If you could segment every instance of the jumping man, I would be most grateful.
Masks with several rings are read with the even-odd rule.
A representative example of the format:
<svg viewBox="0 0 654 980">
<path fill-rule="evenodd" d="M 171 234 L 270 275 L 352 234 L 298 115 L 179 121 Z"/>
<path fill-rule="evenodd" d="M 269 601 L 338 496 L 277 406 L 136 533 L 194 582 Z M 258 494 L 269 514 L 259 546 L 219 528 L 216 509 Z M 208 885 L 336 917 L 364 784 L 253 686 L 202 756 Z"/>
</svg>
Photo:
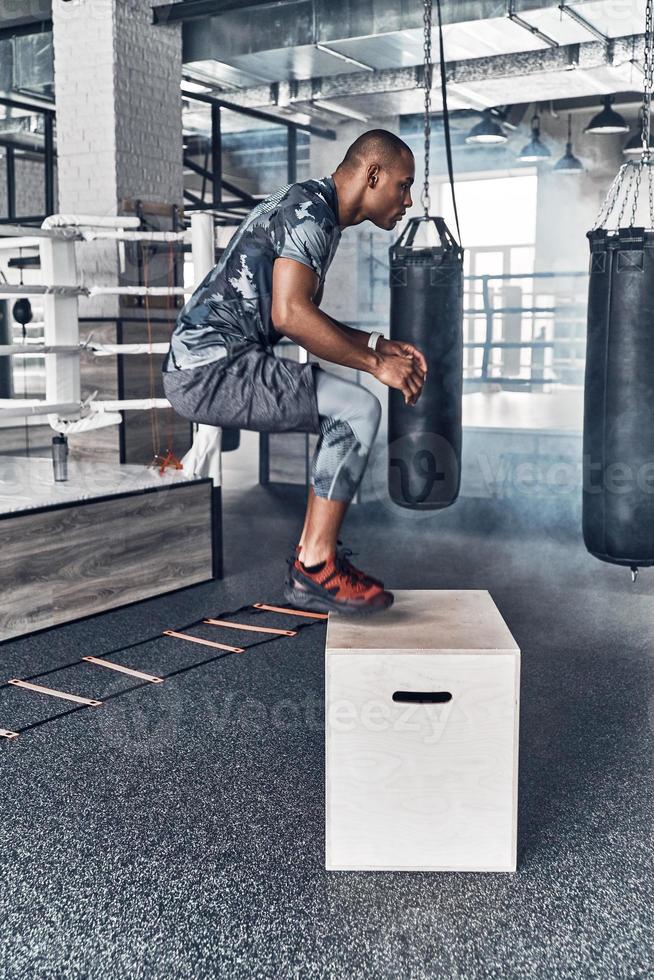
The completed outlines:
<svg viewBox="0 0 654 980">
<path fill-rule="evenodd" d="M 344 229 L 367 220 L 388 231 L 394 228 L 412 202 L 410 189 L 414 178 L 414 156 L 405 142 L 386 130 L 371 130 L 355 140 L 332 176 L 287 185 L 259 204 L 240 225 L 217 265 L 205 277 L 180 313 L 163 367 L 164 391 L 179 415 L 198 423 L 268 432 L 298 431 L 320 434 L 313 460 L 304 527 L 290 564 L 283 594 L 292 605 L 312 610 L 348 613 L 378 612 L 391 606 L 394 597 L 381 582 L 352 565 L 339 541 L 339 530 L 366 467 L 382 412 L 378 398 L 362 385 L 337 377 L 314 363 L 304 364 L 274 355 L 273 348 L 284 335 L 318 358 L 369 373 L 389 387 L 401 390 L 407 404 L 416 404 L 428 369 L 424 355 L 412 345 L 384 339 L 379 333 L 355 330 L 319 310 L 326 274 Z"/>
</svg>

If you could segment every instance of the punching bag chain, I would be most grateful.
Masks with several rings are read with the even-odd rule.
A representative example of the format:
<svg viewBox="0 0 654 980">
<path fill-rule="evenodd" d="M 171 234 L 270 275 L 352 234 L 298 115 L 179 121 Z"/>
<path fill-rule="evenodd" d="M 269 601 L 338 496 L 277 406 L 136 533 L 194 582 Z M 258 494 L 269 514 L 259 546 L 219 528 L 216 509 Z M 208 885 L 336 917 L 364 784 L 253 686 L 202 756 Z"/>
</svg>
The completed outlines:
<svg viewBox="0 0 654 980">
<path fill-rule="evenodd" d="M 644 84 L 643 103 L 641 113 L 642 126 L 641 131 L 641 137 L 643 156 L 643 160 L 649 163 L 650 151 L 650 119 L 652 92 L 654 83 L 653 48 L 653 0 L 646 0 L 646 20 L 644 44 L 644 64 L 643 68 L 644 78 Z"/>
<path fill-rule="evenodd" d="M 652 181 L 652 166 L 650 140 L 650 121 L 652 94 L 652 90 L 654 86 L 654 58 L 653 54 L 654 38 L 653 15 L 653 0 L 646 0 L 646 21 L 644 45 L 644 64 L 643 73 L 644 77 L 643 100 L 641 115 L 642 162 L 647 167 L 650 225 L 654 227 L 654 199 Z M 636 198 L 632 210 L 631 226 L 635 223 Z"/>
<path fill-rule="evenodd" d="M 652 30 L 652 0 L 646 0 L 646 21 L 644 41 L 643 64 L 643 100 L 640 113 L 641 121 L 641 136 L 642 154 L 640 163 L 636 171 L 635 186 L 630 221 L 630 227 L 634 227 L 641 179 L 643 167 L 647 167 L 648 175 L 650 214 L 650 224 L 654 226 L 654 213 L 652 197 L 650 146 L 650 120 L 652 89 L 652 45 L 653 41 Z M 625 200 L 629 197 L 627 192 Z"/>
<path fill-rule="evenodd" d="M 654 229 L 654 190 L 652 169 L 654 165 L 650 143 L 652 94 L 654 87 L 654 0 L 646 0 L 644 44 L 643 42 L 643 97 L 640 113 L 641 137 L 641 151 L 640 160 L 624 162 L 615 178 L 601 207 L 592 230 L 597 230 L 609 221 L 615 210 L 618 211 L 617 228 L 622 227 L 622 220 L 629 204 L 631 203 L 629 227 L 633 228 L 635 224 L 643 170 L 646 169 L 648 190 L 650 227 Z"/>
<path fill-rule="evenodd" d="M 433 67 L 431 57 L 432 5 L 432 0 L 423 0 L 423 23 L 424 37 L 423 41 L 424 61 L 423 75 L 424 89 L 424 179 L 420 200 L 424 211 L 425 218 L 429 216 L 430 206 L 429 177 L 431 126 L 430 120 L 432 73 Z"/>
</svg>

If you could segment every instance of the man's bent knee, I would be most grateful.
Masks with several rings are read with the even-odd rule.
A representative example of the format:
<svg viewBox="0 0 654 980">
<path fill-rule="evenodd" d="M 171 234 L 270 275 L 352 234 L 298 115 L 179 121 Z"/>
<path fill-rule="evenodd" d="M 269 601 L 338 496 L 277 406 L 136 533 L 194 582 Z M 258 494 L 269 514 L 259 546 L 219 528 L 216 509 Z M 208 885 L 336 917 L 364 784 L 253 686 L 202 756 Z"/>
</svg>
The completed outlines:
<svg viewBox="0 0 654 980">
<path fill-rule="evenodd" d="M 382 409 L 378 397 L 368 389 L 360 386 L 356 400 L 349 406 L 353 412 L 348 420 L 360 443 L 367 451 L 371 448 L 377 433 L 381 418 Z"/>
</svg>

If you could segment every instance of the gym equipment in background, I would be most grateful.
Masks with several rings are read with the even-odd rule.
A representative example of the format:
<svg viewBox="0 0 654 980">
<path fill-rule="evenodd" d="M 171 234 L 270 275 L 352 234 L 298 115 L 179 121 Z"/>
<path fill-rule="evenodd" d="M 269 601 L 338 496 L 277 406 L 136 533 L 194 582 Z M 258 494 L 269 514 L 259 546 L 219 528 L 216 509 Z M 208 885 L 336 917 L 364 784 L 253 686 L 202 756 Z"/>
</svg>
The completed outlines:
<svg viewBox="0 0 654 980">
<path fill-rule="evenodd" d="M 432 79 L 431 44 L 432 0 L 424 0 L 424 179 L 421 200 L 425 216 L 411 219 L 399 239 L 389 250 L 391 302 L 390 339 L 412 343 L 424 353 L 428 363 L 427 377 L 416 405 L 406 405 L 401 391 L 389 389 L 388 454 L 388 479 L 390 499 L 401 506 L 413 509 L 440 509 L 451 505 L 458 496 L 460 484 L 462 432 L 463 320 L 463 250 L 449 231 L 442 217 L 431 216 L 429 187 L 431 83 Z M 441 87 L 448 172 L 459 241 L 460 233 L 454 186 L 440 0 L 437 0 L 439 31 Z M 416 245 L 419 230 L 430 229 L 432 222 L 438 237 L 439 245 Z"/>
<path fill-rule="evenodd" d="M 590 271 L 584 405 L 582 528 L 584 541 L 588 551 L 600 560 L 630 567 L 635 582 L 639 566 L 654 566 L 654 332 L 654 178 L 650 139 L 650 111 L 653 76 L 652 0 L 647 0 L 644 48 L 644 91 L 641 112 L 642 158 L 623 164 L 614 180 L 592 230 L 587 233 L 590 245 Z M 648 181 L 649 228 L 635 225 L 641 180 Z M 617 226 L 610 231 L 606 226 L 617 213 Z M 627 207 L 631 207 L 628 227 L 622 224 Z"/>
<path fill-rule="evenodd" d="M 462 364 L 463 352 L 462 319 L 463 275 L 462 252 L 441 217 L 412 218 L 400 237 L 390 250 L 391 313 L 390 318 L 390 336 L 392 340 L 409 342 L 424 352 L 428 365 L 427 376 L 421 395 L 415 405 L 406 404 L 401 390 L 389 389 L 389 493 L 395 504 L 414 509 L 438 509 L 449 506 L 457 499 L 460 485 L 462 430 Z M 418 232 L 425 222 L 434 223 L 440 242 L 438 246 L 417 247 L 414 243 Z"/>
</svg>

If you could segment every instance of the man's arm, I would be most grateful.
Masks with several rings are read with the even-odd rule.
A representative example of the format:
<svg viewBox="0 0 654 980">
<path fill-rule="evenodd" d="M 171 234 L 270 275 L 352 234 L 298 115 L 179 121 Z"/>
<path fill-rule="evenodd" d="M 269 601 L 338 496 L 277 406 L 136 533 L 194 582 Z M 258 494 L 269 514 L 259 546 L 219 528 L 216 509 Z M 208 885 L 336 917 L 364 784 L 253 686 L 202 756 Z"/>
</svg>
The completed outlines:
<svg viewBox="0 0 654 980">
<path fill-rule="evenodd" d="M 349 336 L 354 343 L 360 347 L 367 348 L 370 332 L 366 331 L 362 331 L 351 327 L 337 320 L 328 314 L 324 314 L 338 327 Z M 313 302 L 316 307 L 320 306 L 323 296 L 324 283 L 322 284 L 313 298 Z"/>
<path fill-rule="evenodd" d="M 393 354 L 399 356 L 412 357 L 416 359 L 426 378 L 427 364 L 424 354 L 415 346 L 405 342 L 389 340 L 380 336 L 376 346 L 376 352 L 383 354 Z M 371 332 L 353 328 L 335 319 L 327 314 L 332 322 L 348 335 L 357 346 L 367 347 Z M 317 306 L 322 298 L 322 286 L 315 301 Z"/>
<path fill-rule="evenodd" d="M 406 401 L 415 401 L 422 390 L 424 375 L 409 358 L 391 354 L 385 355 L 367 347 L 367 334 L 348 328 L 347 332 L 328 316 L 319 310 L 314 301 L 318 293 L 319 279 L 312 269 L 292 259 L 277 258 L 273 266 L 272 303 L 271 316 L 276 329 L 317 357 L 370 373 L 388 386 L 402 390 Z M 361 344 L 351 334 L 362 334 L 365 343 Z"/>
</svg>

